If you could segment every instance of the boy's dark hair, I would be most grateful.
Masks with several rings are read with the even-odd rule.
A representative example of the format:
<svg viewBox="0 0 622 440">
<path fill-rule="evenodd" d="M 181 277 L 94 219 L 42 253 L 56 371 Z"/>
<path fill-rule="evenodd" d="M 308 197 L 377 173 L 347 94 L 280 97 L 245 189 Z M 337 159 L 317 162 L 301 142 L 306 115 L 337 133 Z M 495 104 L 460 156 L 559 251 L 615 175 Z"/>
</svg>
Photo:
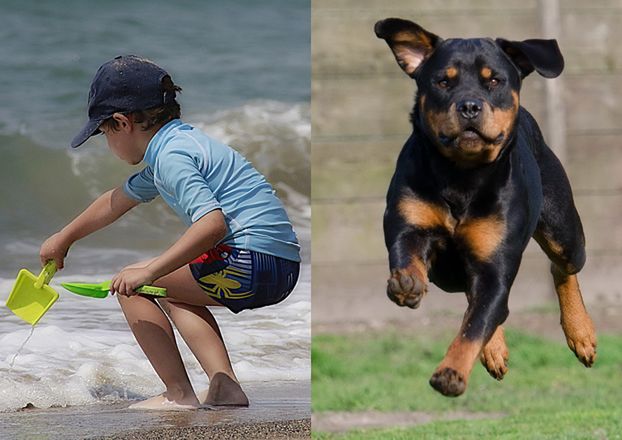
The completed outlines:
<svg viewBox="0 0 622 440">
<path fill-rule="evenodd" d="M 130 112 L 121 112 L 127 116 L 132 115 L 134 122 L 140 124 L 143 131 L 148 130 L 155 126 L 164 124 L 170 121 L 181 117 L 181 108 L 178 102 L 174 98 L 171 101 L 164 105 L 147 109 Z M 170 92 L 174 97 L 177 92 L 183 91 L 181 87 L 174 84 L 170 76 L 167 75 L 162 78 L 162 88 L 165 94 Z M 115 131 L 119 130 L 118 122 L 114 118 L 110 117 L 100 124 L 103 128 Z"/>
</svg>

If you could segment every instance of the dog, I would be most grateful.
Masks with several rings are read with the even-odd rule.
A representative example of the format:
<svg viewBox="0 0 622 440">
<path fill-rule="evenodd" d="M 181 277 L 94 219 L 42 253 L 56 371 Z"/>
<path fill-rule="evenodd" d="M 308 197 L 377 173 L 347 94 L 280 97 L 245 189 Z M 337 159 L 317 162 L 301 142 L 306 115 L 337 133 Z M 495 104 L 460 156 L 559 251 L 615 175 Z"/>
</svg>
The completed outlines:
<svg viewBox="0 0 622 440">
<path fill-rule="evenodd" d="M 551 271 L 560 306 L 562 328 L 570 348 L 585 366 L 590 367 L 596 359 L 596 338 L 593 323 L 584 306 L 576 275 L 585 263 L 585 241 L 581 221 L 574 204 L 571 188 L 562 164 L 546 144 L 537 123 L 519 101 L 521 82 L 534 71 L 546 78 L 556 78 L 563 70 L 564 60 L 556 41 L 539 39 L 520 41 L 484 38 L 444 40 L 413 22 L 397 18 L 387 18 L 376 23 L 374 29 L 377 37 L 386 41 L 403 71 L 416 81 L 417 93 L 410 117 L 413 129 L 400 154 L 387 194 L 384 218 L 384 236 L 389 255 L 390 276 L 387 287 L 388 297 L 400 306 L 418 308 L 430 281 L 447 292 L 465 291 L 468 302 L 460 330 L 430 380 L 431 386 L 445 396 L 459 396 L 465 391 L 472 368 L 478 357 L 492 377 L 501 381 L 507 371 L 508 352 L 502 326 L 508 315 L 508 297 L 526 246 L 532 236 L 551 261 Z"/>
</svg>

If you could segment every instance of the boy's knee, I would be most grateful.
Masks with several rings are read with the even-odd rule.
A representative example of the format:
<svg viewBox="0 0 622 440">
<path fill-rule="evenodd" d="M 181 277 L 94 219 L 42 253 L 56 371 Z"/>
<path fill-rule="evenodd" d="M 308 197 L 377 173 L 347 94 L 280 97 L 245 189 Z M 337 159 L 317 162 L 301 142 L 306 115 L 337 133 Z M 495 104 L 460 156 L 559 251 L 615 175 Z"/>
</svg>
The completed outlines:
<svg viewBox="0 0 622 440">
<path fill-rule="evenodd" d="M 117 300 L 122 307 L 126 304 L 127 304 L 129 297 L 127 297 L 124 295 L 119 294 L 115 294 Z"/>
<path fill-rule="evenodd" d="M 138 295 L 128 296 L 116 293 L 115 295 L 117 298 L 117 300 L 120 304 L 122 306 L 131 304 L 139 298 L 139 296 Z"/>
</svg>

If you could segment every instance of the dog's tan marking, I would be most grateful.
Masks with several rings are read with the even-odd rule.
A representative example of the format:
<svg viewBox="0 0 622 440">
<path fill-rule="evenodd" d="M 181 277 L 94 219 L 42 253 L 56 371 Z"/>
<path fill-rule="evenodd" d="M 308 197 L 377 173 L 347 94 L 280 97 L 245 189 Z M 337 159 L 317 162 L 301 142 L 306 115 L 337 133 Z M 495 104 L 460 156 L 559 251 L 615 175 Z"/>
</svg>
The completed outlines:
<svg viewBox="0 0 622 440">
<path fill-rule="evenodd" d="M 453 79 L 457 77 L 458 75 L 458 70 L 457 68 L 452 66 L 446 69 L 446 77 L 450 79 Z"/>
<path fill-rule="evenodd" d="M 596 351 L 597 341 L 593 323 L 585 308 L 579 286 L 576 274 L 572 275 L 565 274 L 553 266 L 552 272 L 554 280 L 555 288 L 559 301 L 561 316 L 561 325 L 565 335 L 569 347 L 576 355 L 585 366 L 590 367 L 596 359 Z"/>
<path fill-rule="evenodd" d="M 441 228 L 463 240 L 476 258 L 481 261 L 487 261 L 496 251 L 504 239 L 506 224 L 499 215 L 482 218 L 468 218 L 458 224 L 448 209 L 437 204 L 421 200 L 413 196 L 404 196 L 398 203 L 398 211 L 407 223 L 422 229 L 428 229 Z"/>
<path fill-rule="evenodd" d="M 561 268 L 567 273 L 575 273 L 579 270 L 570 260 L 565 257 L 565 251 L 562 245 L 551 237 L 541 231 L 537 230 L 533 233 L 533 237 L 551 261 L 554 261 L 557 266 Z"/>
<path fill-rule="evenodd" d="M 490 79 L 492 76 L 492 70 L 488 67 L 483 67 L 480 72 L 480 75 L 485 79 Z"/>
<path fill-rule="evenodd" d="M 509 352 L 505 341 L 503 328 L 502 326 L 498 326 L 491 338 L 484 346 L 480 355 L 480 360 L 491 376 L 498 380 L 502 380 L 508 369 L 507 367 L 507 363 L 509 356 Z"/>
<path fill-rule="evenodd" d="M 468 382 L 474 363 L 479 356 L 484 345 L 484 341 L 480 339 L 468 339 L 465 335 L 468 328 L 468 310 L 464 318 L 459 332 L 450 345 L 443 359 L 438 366 L 431 378 L 430 383 L 434 388 L 442 394 L 448 396 L 457 396 L 463 393 L 467 386 Z"/>
<path fill-rule="evenodd" d="M 435 371 L 435 374 L 439 373 L 448 368 L 458 372 L 462 381 L 467 384 L 472 368 L 482 349 L 482 341 L 474 340 L 469 340 L 462 336 L 462 329 L 461 332 L 453 341 L 443 359 Z"/>
<path fill-rule="evenodd" d="M 412 196 L 404 196 L 398 204 L 398 210 L 401 216 L 410 224 L 423 229 L 442 228 L 452 231 L 455 226 L 455 220 L 450 214 L 449 210 L 436 204 L 418 199 Z"/>
<path fill-rule="evenodd" d="M 426 125 L 429 127 L 437 139 L 441 133 L 449 135 L 460 131 L 460 125 L 456 111 L 456 105 L 453 103 L 447 111 L 437 111 L 428 110 L 423 113 L 426 121 Z"/>
<path fill-rule="evenodd" d="M 493 108 L 488 102 L 484 102 L 480 118 L 482 122 L 479 130 L 489 140 L 495 140 L 502 134 L 502 140 L 506 140 L 514 125 L 519 107 L 519 95 L 512 90 L 513 105 L 509 108 Z M 497 159 L 505 142 L 487 142 L 482 139 L 476 142 L 471 142 L 468 148 L 454 148 L 453 146 L 437 145 L 439 152 L 449 159 L 465 166 L 470 166 L 483 163 L 490 163 Z M 426 124 L 437 139 L 442 135 L 450 137 L 458 136 L 462 131 L 455 104 L 452 104 L 447 111 L 439 111 L 427 110 L 421 105 Z"/>
<path fill-rule="evenodd" d="M 512 106 L 509 108 L 493 108 L 486 102 L 482 110 L 482 132 L 486 134 L 489 137 L 493 138 L 503 133 L 507 136 L 513 127 L 519 107 L 519 97 L 517 92 L 512 91 Z"/>
<path fill-rule="evenodd" d="M 405 269 L 416 276 L 423 282 L 426 284 L 428 283 L 428 270 L 426 265 L 420 257 L 415 254 L 411 259 L 411 264 Z"/>
<path fill-rule="evenodd" d="M 461 223 L 456 229 L 456 234 L 464 240 L 473 255 L 480 261 L 488 261 L 502 243 L 505 235 L 506 227 L 505 223 L 500 216 L 494 215 L 494 216 L 482 218 L 470 218 Z"/>
<path fill-rule="evenodd" d="M 561 245 L 552 239 L 547 239 L 547 243 L 548 247 L 552 253 L 553 252 L 556 256 L 563 256 L 563 249 Z"/>
<path fill-rule="evenodd" d="M 519 96 L 517 92 L 512 91 L 512 107 L 508 108 L 498 108 L 494 109 L 486 102 L 483 107 L 481 119 L 483 122 L 481 128 L 483 134 L 489 138 L 494 139 L 502 133 L 506 139 L 514 126 L 519 108 Z M 501 151 L 502 143 L 486 145 L 485 149 L 486 162 L 493 162 L 497 158 Z"/>
</svg>

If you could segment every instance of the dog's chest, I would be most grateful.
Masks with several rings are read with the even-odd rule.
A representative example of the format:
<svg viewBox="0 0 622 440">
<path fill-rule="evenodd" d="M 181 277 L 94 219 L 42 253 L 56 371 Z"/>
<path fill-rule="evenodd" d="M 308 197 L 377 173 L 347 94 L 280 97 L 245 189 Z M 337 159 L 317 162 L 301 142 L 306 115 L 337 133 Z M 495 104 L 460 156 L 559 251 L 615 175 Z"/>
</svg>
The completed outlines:
<svg viewBox="0 0 622 440">
<path fill-rule="evenodd" d="M 450 241 L 462 247 L 466 246 L 474 256 L 481 260 L 488 260 L 495 252 L 505 237 L 506 225 L 504 215 L 496 209 L 486 197 L 467 197 L 463 194 L 454 194 L 446 193 L 444 198 L 436 202 L 431 202 L 412 196 L 404 197 L 400 202 L 398 208 L 402 216 L 408 223 L 437 237 L 439 243 Z"/>
</svg>

